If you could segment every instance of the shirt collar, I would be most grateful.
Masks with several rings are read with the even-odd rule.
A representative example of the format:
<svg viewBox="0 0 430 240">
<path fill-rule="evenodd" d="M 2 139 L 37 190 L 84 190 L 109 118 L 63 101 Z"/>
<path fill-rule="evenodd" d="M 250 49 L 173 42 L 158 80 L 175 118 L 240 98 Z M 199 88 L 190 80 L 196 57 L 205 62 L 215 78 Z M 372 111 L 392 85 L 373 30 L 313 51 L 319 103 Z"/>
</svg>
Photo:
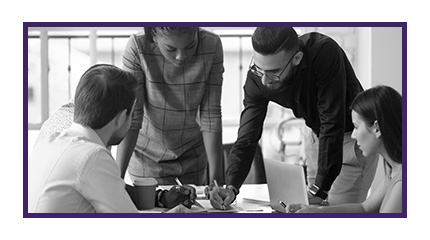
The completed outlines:
<svg viewBox="0 0 430 240">
<path fill-rule="evenodd" d="M 69 128 L 68 131 L 71 131 L 79 134 L 79 135 L 84 137 L 95 143 L 100 145 L 104 147 L 106 147 L 101 139 L 98 135 L 92 128 L 73 122 Z"/>
</svg>

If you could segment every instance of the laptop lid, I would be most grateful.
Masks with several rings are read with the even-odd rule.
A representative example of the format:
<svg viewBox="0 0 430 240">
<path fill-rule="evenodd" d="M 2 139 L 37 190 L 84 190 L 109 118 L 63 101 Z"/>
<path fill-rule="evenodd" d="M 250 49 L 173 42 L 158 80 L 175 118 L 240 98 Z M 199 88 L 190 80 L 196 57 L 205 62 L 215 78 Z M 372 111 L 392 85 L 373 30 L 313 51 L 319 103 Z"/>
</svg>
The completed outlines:
<svg viewBox="0 0 430 240">
<path fill-rule="evenodd" d="M 287 204 L 304 204 L 308 205 L 307 187 L 306 186 L 304 170 L 302 166 L 298 165 L 291 164 L 275 160 L 267 159 L 265 157 L 264 161 L 269 194 L 270 202 L 270 206 L 275 210 L 279 212 L 286 212 L 284 208 L 280 205 L 279 200 Z"/>
</svg>

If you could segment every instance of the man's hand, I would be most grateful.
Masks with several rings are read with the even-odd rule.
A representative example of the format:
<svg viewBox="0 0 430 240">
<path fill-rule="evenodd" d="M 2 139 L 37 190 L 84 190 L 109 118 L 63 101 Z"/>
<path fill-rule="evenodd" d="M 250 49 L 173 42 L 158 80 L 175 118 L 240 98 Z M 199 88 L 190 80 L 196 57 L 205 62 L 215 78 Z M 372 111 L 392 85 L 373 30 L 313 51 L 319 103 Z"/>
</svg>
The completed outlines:
<svg viewBox="0 0 430 240">
<path fill-rule="evenodd" d="M 197 197 L 195 188 L 192 187 L 187 185 L 182 186 L 176 185 L 178 186 L 173 186 L 170 190 L 164 193 L 161 197 L 161 202 L 165 207 L 170 208 L 174 207 L 182 203 L 185 207 L 190 208 L 195 202 L 196 197 Z"/>
<path fill-rule="evenodd" d="M 308 196 L 308 200 L 310 205 L 316 205 L 327 206 L 328 204 L 328 202 L 321 198 L 317 196 L 312 195 L 309 191 L 307 194 Z"/>
<path fill-rule="evenodd" d="M 235 194 L 232 190 L 219 187 L 219 193 L 217 189 L 218 188 L 212 188 L 209 193 L 210 201 L 211 205 L 216 209 L 223 210 L 227 209 L 235 199 L 236 198 Z"/>
</svg>

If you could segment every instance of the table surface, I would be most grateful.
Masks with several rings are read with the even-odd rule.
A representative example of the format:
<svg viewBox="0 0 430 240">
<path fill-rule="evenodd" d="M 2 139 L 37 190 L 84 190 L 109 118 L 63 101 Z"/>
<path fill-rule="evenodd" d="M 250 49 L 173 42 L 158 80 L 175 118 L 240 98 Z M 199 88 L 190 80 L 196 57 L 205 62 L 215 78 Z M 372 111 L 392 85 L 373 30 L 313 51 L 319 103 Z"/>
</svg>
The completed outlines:
<svg viewBox="0 0 430 240">
<path fill-rule="evenodd" d="M 223 212 L 228 213 L 228 212 L 235 213 L 272 213 L 273 211 L 270 205 L 268 190 L 267 184 L 245 184 L 240 188 L 240 193 L 237 197 L 236 202 L 228 209 L 226 211 L 214 209 L 210 204 L 209 200 L 205 199 L 204 190 L 204 186 L 195 186 L 197 194 L 197 200 L 205 209 L 203 210 L 195 206 L 190 209 L 196 212 L 223 213 Z M 154 209 L 139 211 L 142 213 L 160 213 L 165 211 L 168 209 L 160 208 L 154 208 Z M 160 186 L 160 188 L 168 189 L 172 186 Z"/>
</svg>

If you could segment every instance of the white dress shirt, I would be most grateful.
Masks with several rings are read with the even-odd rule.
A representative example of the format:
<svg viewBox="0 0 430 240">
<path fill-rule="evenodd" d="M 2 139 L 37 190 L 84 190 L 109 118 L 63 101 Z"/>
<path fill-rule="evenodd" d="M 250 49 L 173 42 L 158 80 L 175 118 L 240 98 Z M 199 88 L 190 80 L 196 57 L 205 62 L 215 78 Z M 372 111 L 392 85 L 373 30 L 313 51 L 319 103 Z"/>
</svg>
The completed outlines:
<svg viewBox="0 0 430 240">
<path fill-rule="evenodd" d="M 60 133 L 53 133 L 36 145 L 29 159 L 28 180 L 28 211 L 39 213 L 120 213 L 139 212 L 136 208 L 125 189 L 125 183 L 121 177 L 119 168 L 111 154 L 93 129 L 74 123 L 69 128 Z"/>
</svg>

